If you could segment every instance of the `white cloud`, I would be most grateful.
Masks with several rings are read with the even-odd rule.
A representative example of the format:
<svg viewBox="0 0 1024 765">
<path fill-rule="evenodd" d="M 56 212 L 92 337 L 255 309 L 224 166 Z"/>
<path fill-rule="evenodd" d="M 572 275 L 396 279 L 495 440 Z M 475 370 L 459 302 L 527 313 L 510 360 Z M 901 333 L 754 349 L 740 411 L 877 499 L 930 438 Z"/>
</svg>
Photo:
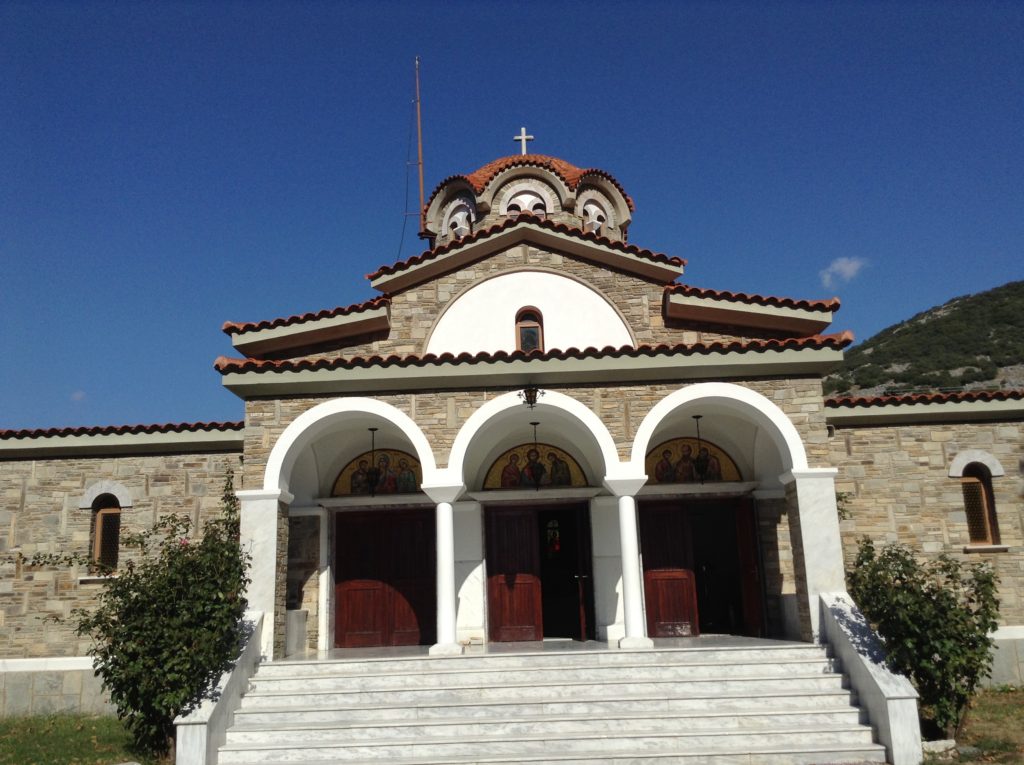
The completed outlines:
<svg viewBox="0 0 1024 765">
<path fill-rule="evenodd" d="M 826 269 L 819 272 L 822 285 L 827 289 L 851 281 L 868 262 L 862 258 L 840 257 L 833 260 Z"/>
<path fill-rule="evenodd" d="M 71 401 L 76 402 L 80 402 L 86 399 L 86 392 L 79 390 L 75 390 L 70 396 Z"/>
</svg>

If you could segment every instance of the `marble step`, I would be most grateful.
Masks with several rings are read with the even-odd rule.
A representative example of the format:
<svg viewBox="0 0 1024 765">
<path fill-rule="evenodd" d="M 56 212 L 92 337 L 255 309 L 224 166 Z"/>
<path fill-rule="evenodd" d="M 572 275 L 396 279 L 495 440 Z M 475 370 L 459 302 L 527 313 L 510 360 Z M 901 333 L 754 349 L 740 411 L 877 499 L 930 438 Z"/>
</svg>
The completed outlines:
<svg viewBox="0 0 1024 765">
<path fill-rule="evenodd" d="M 821 726 L 827 727 L 856 726 L 861 723 L 861 714 L 855 707 L 839 710 L 798 710 L 790 712 L 752 712 L 724 714 L 690 715 L 683 719 L 677 714 L 645 715 L 613 715 L 592 713 L 583 715 L 506 717 L 502 719 L 456 718 L 441 720 L 390 720 L 360 723 L 338 722 L 331 725 L 304 720 L 238 724 L 227 733 L 227 744 L 273 743 L 288 737 L 315 735 L 318 742 L 435 737 L 447 738 L 498 735 L 536 735 L 550 736 L 596 734 L 641 730 L 649 732 L 672 732 L 684 729 L 690 734 L 699 730 L 712 732 L 737 731 L 762 731 L 800 727 Z"/>
<path fill-rule="evenodd" d="M 589 664 L 569 664 L 559 667 L 523 667 L 511 669 L 483 667 L 474 669 L 459 667 L 422 673 L 394 671 L 356 675 L 326 673 L 300 676 L 266 676 L 259 672 L 250 683 L 250 691 L 369 690 L 392 687 L 446 687 L 482 684 L 499 685 L 511 682 L 517 683 L 552 684 L 567 682 L 589 682 L 631 679 L 638 683 L 653 680 L 692 680 L 704 678 L 736 678 L 836 673 L 839 669 L 839 663 L 832 659 L 815 659 L 811 658 L 759 664 L 712 663 L 694 664 L 661 663 L 627 664 L 596 666 Z"/>
<path fill-rule="evenodd" d="M 842 675 L 818 673 L 802 675 L 770 676 L 735 678 L 729 677 L 653 680 L 638 683 L 631 679 L 595 681 L 562 682 L 555 685 L 539 685 L 535 683 L 508 683 L 498 686 L 483 684 L 448 686 L 415 687 L 396 681 L 392 687 L 364 690 L 355 688 L 327 690 L 308 690 L 304 692 L 253 690 L 245 695 L 246 704 L 252 707 L 281 705 L 281 698 L 302 698 L 306 704 L 384 704 L 406 705 L 431 702 L 483 700 L 528 700 L 570 698 L 576 695 L 598 695 L 605 693 L 617 697 L 627 697 L 631 694 L 683 695 L 687 692 L 705 695 L 712 691 L 726 695 L 738 693 L 781 693 L 818 690 L 840 690 L 843 685 Z"/>
<path fill-rule="evenodd" d="M 611 731 L 603 733 L 563 734 L 554 737 L 535 735 L 501 735 L 443 738 L 438 737 L 346 742 L 323 740 L 318 734 L 306 731 L 289 736 L 281 735 L 272 743 L 227 744 L 220 749 L 219 762 L 223 765 L 245 762 L 288 762 L 301 759 L 337 762 L 365 759 L 388 761 L 398 758 L 428 757 L 450 762 L 453 758 L 474 756 L 479 754 L 519 756 L 526 762 L 555 754 L 574 754 L 597 750 L 607 754 L 644 754 L 692 749 L 705 749 L 723 753 L 744 753 L 767 748 L 795 747 L 802 742 L 812 741 L 819 747 L 869 746 L 872 742 L 870 728 L 859 726 L 819 726 L 755 731 L 685 731 L 655 732 L 644 730 L 618 734 Z"/>
<path fill-rule="evenodd" d="M 315 660 L 311 659 L 277 661 L 261 665 L 259 673 L 265 677 L 380 673 L 393 672 L 408 673 L 451 669 L 454 664 L 465 671 L 479 668 L 500 669 L 558 667 L 564 664 L 589 664 L 599 666 L 673 663 L 678 664 L 765 663 L 786 661 L 792 659 L 826 659 L 828 654 L 824 648 L 809 644 L 783 644 L 779 646 L 751 647 L 682 648 L 637 651 L 619 650 L 578 650 L 511 653 L 429 657 L 421 656 Z"/>
<path fill-rule="evenodd" d="M 763 747 L 747 752 L 723 752 L 713 749 L 690 749 L 639 754 L 607 753 L 599 750 L 561 755 L 545 754 L 526 761 L 516 755 L 497 755 L 478 753 L 472 756 L 440 759 L 431 757 L 393 758 L 388 760 L 389 765 L 522 765 L 527 762 L 531 765 L 824 765 L 832 763 L 886 762 L 884 747 L 877 745 L 830 746 L 822 747 L 810 742 L 796 746 Z M 297 759 L 289 761 L 289 765 L 322 765 L 322 760 Z M 377 760 L 349 760 L 350 765 L 373 765 Z M 255 760 L 238 760 L 234 765 L 257 765 Z"/>
<path fill-rule="evenodd" d="M 609 698 L 607 694 L 577 695 L 565 699 L 525 701 L 513 699 L 484 702 L 475 699 L 459 701 L 447 699 L 438 702 L 399 706 L 383 704 L 326 705 L 322 703 L 311 704 L 300 697 L 281 696 L 279 704 L 253 707 L 247 702 L 234 714 L 237 725 L 259 726 L 295 720 L 312 723 L 365 722 L 400 720 L 431 720 L 451 718 L 495 718 L 533 716 L 555 716 L 597 714 L 661 714 L 698 715 L 703 713 L 740 714 L 762 712 L 766 707 L 777 712 L 813 709 L 844 711 L 856 704 L 855 694 L 848 690 L 805 691 L 800 689 L 789 693 L 752 694 L 747 692 L 730 695 L 718 693 L 712 688 L 709 693 L 680 696 L 675 692 L 632 696 L 628 698 Z"/>
</svg>

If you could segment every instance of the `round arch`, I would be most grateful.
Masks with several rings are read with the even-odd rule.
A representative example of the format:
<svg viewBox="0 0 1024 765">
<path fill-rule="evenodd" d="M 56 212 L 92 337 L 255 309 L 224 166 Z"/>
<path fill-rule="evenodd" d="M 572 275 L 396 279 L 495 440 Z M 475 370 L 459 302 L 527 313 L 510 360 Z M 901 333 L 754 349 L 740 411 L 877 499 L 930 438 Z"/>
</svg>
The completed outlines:
<svg viewBox="0 0 1024 765">
<path fill-rule="evenodd" d="M 715 403 L 732 412 L 763 427 L 781 456 L 784 471 L 807 469 L 806 452 L 799 434 L 785 413 L 775 404 L 761 394 L 747 388 L 731 383 L 714 382 L 710 383 L 697 383 L 673 392 L 656 404 L 643 420 L 635 436 L 630 462 L 642 471 L 645 457 L 652 445 L 652 439 L 659 425 L 680 408 L 695 402 Z"/>
<path fill-rule="evenodd" d="M 603 464 L 593 466 L 603 474 L 595 477 L 602 479 L 604 475 L 614 471 L 619 461 L 614 441 L 605 426 L 593 411 L 575 399 L 557 391 L 547 390 L 538 402 L 537 409 L 542 411 L 549 407 L 577 425 L 592 438 L 598 456 Z M 459 431 L 453 443 L 448 464 L 448 473 L 464 483 L 467 457 L 474 440 L 486 430 L 501 415 L 524 406 L 516 392 L 508 392 L 486 403 L 473 413 Z"/>
<path fill-rule="evenodd" d="M 270 453 L 264 475 L 263 490 L 289 492 L 289 482 L 292 471 L 300 454 L 320 436 L 337 425 L 353 417 L 368 416 L 382 419 L 392 424 L 409 440 L 421 465 L 424 484 L 432 482 L 436 471 L 436 463 L 429 442 L 414 421 L 403 412 L 391 405 L 371 398 L 355 397 L 328 401 L 320 404 L 299 415 L 281 434 Z"/>
<path fill-rule="evenodd" d="M 97 498 L 104 494 L 110 494 L 116 498 L 121 509 L 131 508 L 133 504 L 132 496 L 129 490 L 121 483 L 110 480 L 101 480 L 90 485 L 80 498 L 79 509 L 92 509 Z"/>
<path fill-rule="evenodd" d="M 985 451 L 977 449 L 970 449 L 958 453 L 951 463 L 948 474 L 949 477 L 963 477 L 964 470 L 970 463 L 979 463 L 985 465 L 992 477 L 1004 476 L 1005 472 L 1000 462 L 992 455 Z"/>
</svg>

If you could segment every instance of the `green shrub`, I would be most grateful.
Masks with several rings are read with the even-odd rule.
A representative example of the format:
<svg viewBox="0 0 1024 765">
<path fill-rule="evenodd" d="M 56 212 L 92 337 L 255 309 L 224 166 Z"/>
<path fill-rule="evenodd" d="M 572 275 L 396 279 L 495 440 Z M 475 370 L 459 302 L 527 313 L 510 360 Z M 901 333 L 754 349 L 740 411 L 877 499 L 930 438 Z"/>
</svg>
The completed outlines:
<svg viewBox="0 0 1024 765">
<path fill-rule="evenodd" d="M 932 725 L 947 736 L 959 730 L 969 701 L 991 665 L 992 632 L 996 628 L 999 604 L 996 596 L 997 578 L 989 565 L 979 564 L 967 567 L 945 555 L 924 563 L 919 563 L 905 545 L 889 544 L 876 553 L 873 543 L 865 538 L 860 542 L 854 569 L 848 574 L 849 592 L 885 642 L 888 667 L 909 677 L 920 695 L 923 723 Z"/>
<path fill-rule="evenodd" d="M 230 470 L 225 481 L 221 516 L 204 524 L 200 538 L 194 537 L 190 519 L 175 515 L 161 519 L 147 532 L 122 536 L 122 545 L 139 552 L 120 565 L 115 576 L 105 580 L 96 610 L 77 609 L 72 613 L 78 635 L 89 635 L 94 642 L 88 652 L 131 738 L 134 749 L 140 753 L 159 754 L 167 752 L 174 737 L 174 717 L 189 712 L 211 695 L 221 674 L 232 667 L 244 640 L 243 627 L 248 557 L 240 548 L 238 502 L 233 490 L 233 478 Z M 41 555 L 32 564 L 61 562 Z M 64 556 L 62 562 L 74 562 L 74 556 Z"/>
</svg>

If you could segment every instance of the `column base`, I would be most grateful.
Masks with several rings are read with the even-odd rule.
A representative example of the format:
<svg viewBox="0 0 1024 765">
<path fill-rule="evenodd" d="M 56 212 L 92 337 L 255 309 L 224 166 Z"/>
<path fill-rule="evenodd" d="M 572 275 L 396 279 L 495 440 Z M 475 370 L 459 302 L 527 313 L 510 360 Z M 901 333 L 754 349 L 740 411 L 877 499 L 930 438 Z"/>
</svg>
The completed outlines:
<svg viewBox="0 0 1024 765">
<path fill-rule="evenodd" d="M 621 649 L 651 649 L 654 647 L 653 640 L 647 637 L 627 637 L 629 636 L 621 638 L 618 642 L 618 647 Z"/>
<path fill-rule="evenodd" d="M 464 653 L 464 646 L 458 643 L 437 643 L 429 647 L 428 655 L 435 656 L 460 655 Z"/>
</svg>

